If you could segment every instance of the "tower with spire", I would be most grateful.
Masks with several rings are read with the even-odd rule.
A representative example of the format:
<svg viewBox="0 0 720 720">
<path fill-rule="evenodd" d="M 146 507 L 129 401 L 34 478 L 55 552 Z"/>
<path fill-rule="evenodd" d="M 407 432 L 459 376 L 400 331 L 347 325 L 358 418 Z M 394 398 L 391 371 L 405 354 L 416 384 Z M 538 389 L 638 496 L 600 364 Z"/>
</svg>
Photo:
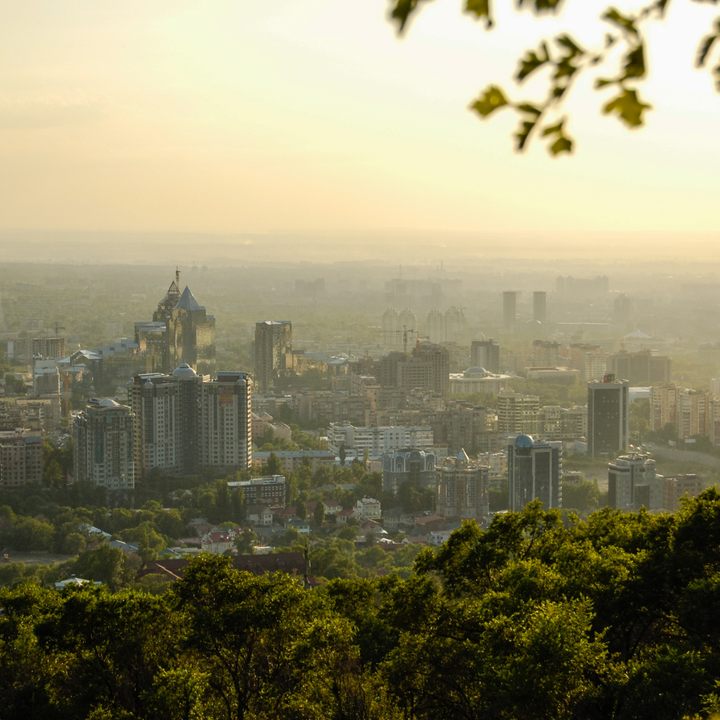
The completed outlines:
<svg viewBox="0 0 720 720">
<path fill-rule="evenodd" d="M 188 286 L 180 290 L 180 269 L 176 268 L 175 277 L 154 313 L 152 322 L 136 323 L 136 340 L 141 351 L 146 353 L 148 359 L 146 371 L 169 373 L 181 364 L 186 363 L 201 375 L 214 372 L 215 366 L 215 317 L 206 313 L 206 308 L 198 303 Z"/>
</svg>

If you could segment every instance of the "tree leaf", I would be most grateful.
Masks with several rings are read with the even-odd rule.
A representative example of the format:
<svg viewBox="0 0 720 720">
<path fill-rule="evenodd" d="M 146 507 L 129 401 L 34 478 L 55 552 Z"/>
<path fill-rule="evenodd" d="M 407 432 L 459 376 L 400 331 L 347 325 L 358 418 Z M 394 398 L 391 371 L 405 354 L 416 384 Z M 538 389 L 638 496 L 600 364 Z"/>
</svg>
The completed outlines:
<svg viewBox="0 0 720 720">
<path fill-rule="evenodd" d="M 699 67 L 703 67 L 710 52 L 714 44 L 718 39 L 718 35 L 708 35 L 702 40 L 696 59 L 696 65 Z"/>
<path fill-rule="evenodd" d="M 536 70 L 541 67 L 549 61 L 549 55 L 547 47 L 543 42 L 539 53 L 533 50 L 528 50 L 520 61 L 520 65 L 516 74 L 515 79 L 519 82 L 521 82 Z"/>
<path fill-rule="evenodd" d="M 624 15 L 615 8 L 609 8 L 602 16 L 603 19 L 613 24 L 625 32 L 638 38 L 639 34 L 634 19 Z"/>
<path fill-rule="evenodd" d="M 571 153 L 573 149 L 573 141 L 569 138 L 561 134 L 549 147 L 549 151 L 551 155 L 556 156 L 565 153 Z"/>
<path fill-rule="evenodd" d="M 603 108 L 604 114 L 616 114 L 629 128 L 636 128 L 643 124 L 643 114 L 645 110 L 651 109 L 651 105 L 642 102 L 635 90 L 625 88 L 618 96 L 610 100 Z"/>
<path fill-rule="evenodd" d="M 490 21 L 491 19 L 491 13 L 490 0 L 466 0 L 465 5 L 465 11 L 470 14 L 474 15 L 479 18 L 484 18 Z"/>
<path fill-rule="evenodd" d="M 487 117 L 497 110 L 509 104 L 508 101 L 501 88 L 495 85 L 491 85 L 485 89 L 482 95 L 471 104 L 471 109 L 478 113 L 483 118 Z"/>
<path fill-rule="evenodd" d="M 632 78 L 635 79 L 644 78 L 646 71 L 644 52 L 644 44 L 640 43 L 625 56 L 624 73 L 623 78 L 628 79 Z"/>
<path fill-rule="evenodd" d="M 393 4 L 390 13 L 390 18 L 397 22 L 399 32 L 403 31 L 412 13 L 413 14 L 422 0 L 392 0 Z"/>
</svg>

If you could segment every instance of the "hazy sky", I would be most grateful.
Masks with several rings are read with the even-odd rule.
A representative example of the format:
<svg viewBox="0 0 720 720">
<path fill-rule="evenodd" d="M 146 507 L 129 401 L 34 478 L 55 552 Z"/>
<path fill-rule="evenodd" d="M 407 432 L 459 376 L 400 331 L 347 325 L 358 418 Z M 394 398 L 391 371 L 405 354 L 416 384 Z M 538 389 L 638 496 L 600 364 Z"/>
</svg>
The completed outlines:
<svg viewBox="0 0 720 720">
<path fill-rule="evenodd" d="M 523 156 L 512 152 L 513 115 L 480 122 L 466 106 L 486 83 L 506 81 L 523 49 L 562 26 L 576 27 L 582 40 L 598 42 L 604 29 L 594 19 L 604 4 L 588 0 L 567 0 L 568 13 L 559 23 L 508 13 L 491 34 L 460 12 L 460 2 L 437 0 L 422 11 L 401 40 L 387 21 L 385 0 L 33 0 L 0 0 L 0 231 L 31 229 L 131 232 L 279 233 L 315 235 L 422 232 L 450 238 L 495 238 L 603 242 L 660 242 L 665 249 L 719 238 L 720 96 L 714 91 L 711 75 L 692 68 L 697 42 L 709 27 L 712 10 L 684 1 L 652 35 L 651 77 L 643 93 L 654 106 L 645 129 L 631 132 L 599 112 L 609 94 L 592 91 L 590 78 L 580 83 L 566 110 L 578 148 L 572 158 L 551 159 L 540 142 Z"/>
</svg>

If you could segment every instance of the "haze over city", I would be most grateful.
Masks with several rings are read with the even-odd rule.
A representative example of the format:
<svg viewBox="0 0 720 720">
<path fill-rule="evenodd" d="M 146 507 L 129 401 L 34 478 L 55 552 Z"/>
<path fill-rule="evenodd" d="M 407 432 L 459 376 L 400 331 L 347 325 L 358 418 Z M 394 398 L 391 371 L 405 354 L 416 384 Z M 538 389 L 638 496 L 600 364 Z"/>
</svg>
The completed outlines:
<svg viewBox="0 0 720 720">
<path fill-rule="evenodd" d="M 182 248 L 208 244 L 236 254 L 248 244 L 251 256 L 261 261 L 297 244 L 317 259 L 402 257 L 416 244 L 419 261 L 454 255 L 557 252 L 600 258 L 607 253 L 672 257 L 681 242 L 684 257 L 700 257 L 717 238 L 717 175 L 720 147 L 713 139 L 718 120 L 718 103 L 709 71 L 693 68 L 697 42 L 710 24 L 712 8 L 680 5 L 649 29 L 649 75 L 642 94 L 653 106 L 643 129 L 630 131 L 599 112 L 609 93 L 593 91 L 591 77 L 581 79 L 564 109 L 577 147 L 573 157 L 550 159 L 540 141 L 521 156 L 511 150 L 515 119 L 508 114 L 482 122 L 466 108 L 487 83 L 508 81 L 523 50 L 567 27 L 591 47 L 602 43 L 601 2 L 570 3 L 560 17 L 541 20 L 501 7 L 496 29 L 489 33 L 450 2 L 427 3 L 399 39 L 382 0 L 224 1 L 208 6 L 196 2 L 60 3 L 46 1 L 12 6 L 0 30 L 0 76 L 5 90 L 0 106 L 0 238 L 9 259 L 21 259 L 26 241 L 46 260 L 60 248 L 67 259 L 108 256 L 118 260 L 117 244 L 140 244 L 148 253 L 170 241 Z"/>
</svg>

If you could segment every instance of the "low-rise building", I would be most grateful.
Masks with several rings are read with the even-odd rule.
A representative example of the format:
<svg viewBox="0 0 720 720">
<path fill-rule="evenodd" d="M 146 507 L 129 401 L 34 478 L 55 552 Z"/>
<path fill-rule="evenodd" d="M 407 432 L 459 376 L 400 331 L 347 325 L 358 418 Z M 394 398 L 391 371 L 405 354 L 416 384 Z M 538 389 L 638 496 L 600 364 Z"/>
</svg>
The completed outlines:
<svg viewBox="0 0 720 720">
<path fill-rule="evenodd" d="M 40 433 L 22 429 L 10 431 L 0 431 L 0 486 L 5 488 L 22 487 L 29 485 L 41 485 L 43 478 L 43 458 L 42 437 Z"/>
</svg>

